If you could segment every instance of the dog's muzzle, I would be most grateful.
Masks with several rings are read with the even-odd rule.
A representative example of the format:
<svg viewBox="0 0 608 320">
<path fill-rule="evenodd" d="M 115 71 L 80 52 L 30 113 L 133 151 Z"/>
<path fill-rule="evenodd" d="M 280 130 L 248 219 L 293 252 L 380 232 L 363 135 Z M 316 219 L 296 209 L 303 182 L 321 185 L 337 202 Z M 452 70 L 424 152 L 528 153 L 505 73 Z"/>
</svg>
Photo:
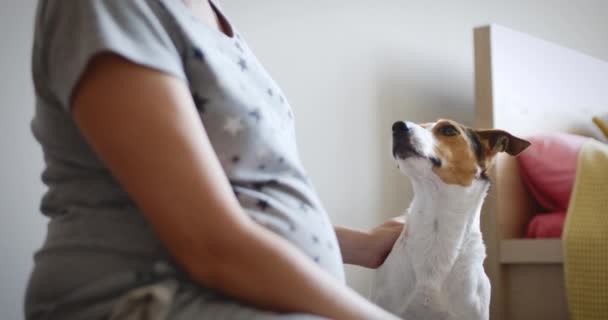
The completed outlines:
<svg viewBox="0 0 608 320">
<path fill-rule="evenodd" d="M 393 157 L 401 159 L 405 159 L 409 157 L 416 156 L 421 156 L 421 155 L 412 144 L 412 139 L 413 129 L 406 122 L 398 121 L 393 124 L 392 128 L 393 138 Z"/>
<path fill-rule="evenodd" d="M 442 161 L 438 158 L 431 156 L 425 156 L 417 149 L 413 140 L 414 130 L 408 122 L 398 121 L 392 125 L 393 139 L 393 158 L 404 160 L 411 157 L 418 157 L 428 159 L 434 167 L 442 167 Z"/>
</svg>

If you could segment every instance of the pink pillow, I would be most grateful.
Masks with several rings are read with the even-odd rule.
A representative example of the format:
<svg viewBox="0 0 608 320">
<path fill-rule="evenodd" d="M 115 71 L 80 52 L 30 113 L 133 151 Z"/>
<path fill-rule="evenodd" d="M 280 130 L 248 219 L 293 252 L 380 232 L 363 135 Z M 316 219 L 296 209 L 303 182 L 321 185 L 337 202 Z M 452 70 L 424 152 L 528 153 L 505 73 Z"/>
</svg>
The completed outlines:
<svg viewBox="0 0 608 320">
<path fill-rule="evenodd" d="M 528 226 L 527 233 L 527 238 L 561 238 L 562 231 L 566 215 L 565 211 L 560 212 L 548 213 L 535 215 Z"/>
<path fill-rule="evenodd" d="M 566 211 L 573 186 L 576 173 L 577 158 L 580 147 L 588 138 L 571 134 L 561 133 L 550 133 L 528 137 L 527 140 L 531 142 L 531 146 L 524 151 L 517 159 L 519 163 L 523 180 L 540 205 L 547 211 Z"/>
</svg>

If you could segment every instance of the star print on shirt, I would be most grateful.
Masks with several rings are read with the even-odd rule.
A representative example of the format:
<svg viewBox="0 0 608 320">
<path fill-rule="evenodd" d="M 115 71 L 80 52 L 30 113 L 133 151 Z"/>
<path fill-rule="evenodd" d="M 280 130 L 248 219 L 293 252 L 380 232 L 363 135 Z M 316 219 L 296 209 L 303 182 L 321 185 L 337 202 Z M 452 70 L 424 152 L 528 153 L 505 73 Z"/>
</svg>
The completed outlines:
<svg viewBox="0 0 608 320">
<path fill-rule="evenodd" d="M 242 54 L 244 51 L 244 50 L 238 41 L 235 42 L 235 46 Z"/>
<path fill-rule="evenodd" d="M 255 110 L 248 112 L 248 115 L 254 119 L 257 121 L 255 122 L 259 122 L 261 118 L 261 114 L 259 110 L 260 109 L 255 109 Z"/>
<path fill-rule="evenodd" d="M 240 58 L 238 62 L 239 67 L 240 65 L 241 71 L 244 71 L 248 69 L 247 61 L 245 59 L 241 58 Z"/>
<path fill-rule="evenodd" d="M 272 89 L 270 88 L 268 89 L 267 90 L 267 94 L 271 97 L 275 96 L 274 95 L 274 93 Z"/>
<path fill-rule="evenodd" d="M 226 120 L 223 129 L 228 132 L 231 136 L 235 136 L 245 129 L 239 117 L 232 117 L 228 116 L 230 117 L 226 117 Z"/>
<path fill-rule="evenodd" d="M 204 61 L 205 56 L 201 49 L 197 48 L 194 48 L 193 53 L 194 57 L 197 59 L 201 61 Z"/>
<path fill-rule="evenodd" d="M 205 113 L 206 109 L 206 104 L 207 104 L 209 100 L 200 96 L 195 92 L 193 95 L 193 100 L 195 105 L 197 109 L 200 113 Z"/>
<path fill-rule="evenodd" d="M 259 200 L 258 200 L 256 204 L 260 209 L 264 211 L 268 208 L 269 208 L 269 205 L 267 201 L 261 199 Z"/>
<path fill-rule="evenodd" d="M 252 187 L 258 191 L 260 191 L 265 187 L 271 186 L 275 186 L 279 184 L 280 183 L 276 180 L 274 179 L 270 179 L 272 180 L 262 181 L 252 183 Z"/>
</svg>

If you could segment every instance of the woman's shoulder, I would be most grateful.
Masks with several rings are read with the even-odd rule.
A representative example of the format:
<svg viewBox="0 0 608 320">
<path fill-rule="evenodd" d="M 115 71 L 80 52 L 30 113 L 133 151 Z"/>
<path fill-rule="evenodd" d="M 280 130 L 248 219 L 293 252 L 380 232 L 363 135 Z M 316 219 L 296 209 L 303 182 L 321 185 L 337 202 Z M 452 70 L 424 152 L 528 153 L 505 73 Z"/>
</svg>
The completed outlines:
<svg viewBox="0 0 608 320">
<path fill-rule="evenodd" d="M 33 54 L 33 73 L 45 82 L 63 106 L 67 107 L 73 90 L 80 77 L 93 57 L 101 53 L 113 53 L 137 64 L 152 68 L 185 79 L 181 61 L 182 51 L 180 44 L 180 37 L 173 25 L 174 21 L 161 0 L 83 0 L 73 1 L 51 0 L 41 0 L 38 5 Z"/>
</svg>

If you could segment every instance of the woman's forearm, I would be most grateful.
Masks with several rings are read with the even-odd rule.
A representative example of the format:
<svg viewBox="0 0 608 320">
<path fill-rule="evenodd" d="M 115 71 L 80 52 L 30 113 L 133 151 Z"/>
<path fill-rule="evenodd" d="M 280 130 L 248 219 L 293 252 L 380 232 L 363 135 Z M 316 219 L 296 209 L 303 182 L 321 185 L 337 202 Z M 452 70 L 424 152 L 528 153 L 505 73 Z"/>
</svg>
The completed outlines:
<svg viewBox="0 0 608 320">
<path fill-rule="evenodd" d="M 389 254 L 395 242 L 401 233 L 405 232 L 405 222 L 403 217 L 398 217 L 386 221 L 368 232 L 363 232 L 343 227 L 336 226 L 335 230 L 343 257 L 344 263 L 353 264 L 369 268 L 376 268 L 383 264 L 384 261 Z"/>
<path fill-rule="evenodd" d="M 232 235 L 233 240 L 225 245 L 218 254 L 215 262 L 204 267 L 207 271 L 201 274 L 200 281 L 250 303 L 281 312 L 311 313 L 334 319 L 393 319 L 393 316 L 382 310 L 328 274 L 297 249 L 284 239 L 256 225 L 252 226 L 237 236 Z M 191 274 L 197 274 L 194 269 Z"/>
<path fill-rule="evenodd" d="M 336 233 L 343 259 L 343 262 L 347 264 L 351 264 L 368 267 L 370 264 L 370 257 L 369 242 L 371 241 L 369 233 L 338 226 L 335 226 L 334 229 Z"/>
</svg>

